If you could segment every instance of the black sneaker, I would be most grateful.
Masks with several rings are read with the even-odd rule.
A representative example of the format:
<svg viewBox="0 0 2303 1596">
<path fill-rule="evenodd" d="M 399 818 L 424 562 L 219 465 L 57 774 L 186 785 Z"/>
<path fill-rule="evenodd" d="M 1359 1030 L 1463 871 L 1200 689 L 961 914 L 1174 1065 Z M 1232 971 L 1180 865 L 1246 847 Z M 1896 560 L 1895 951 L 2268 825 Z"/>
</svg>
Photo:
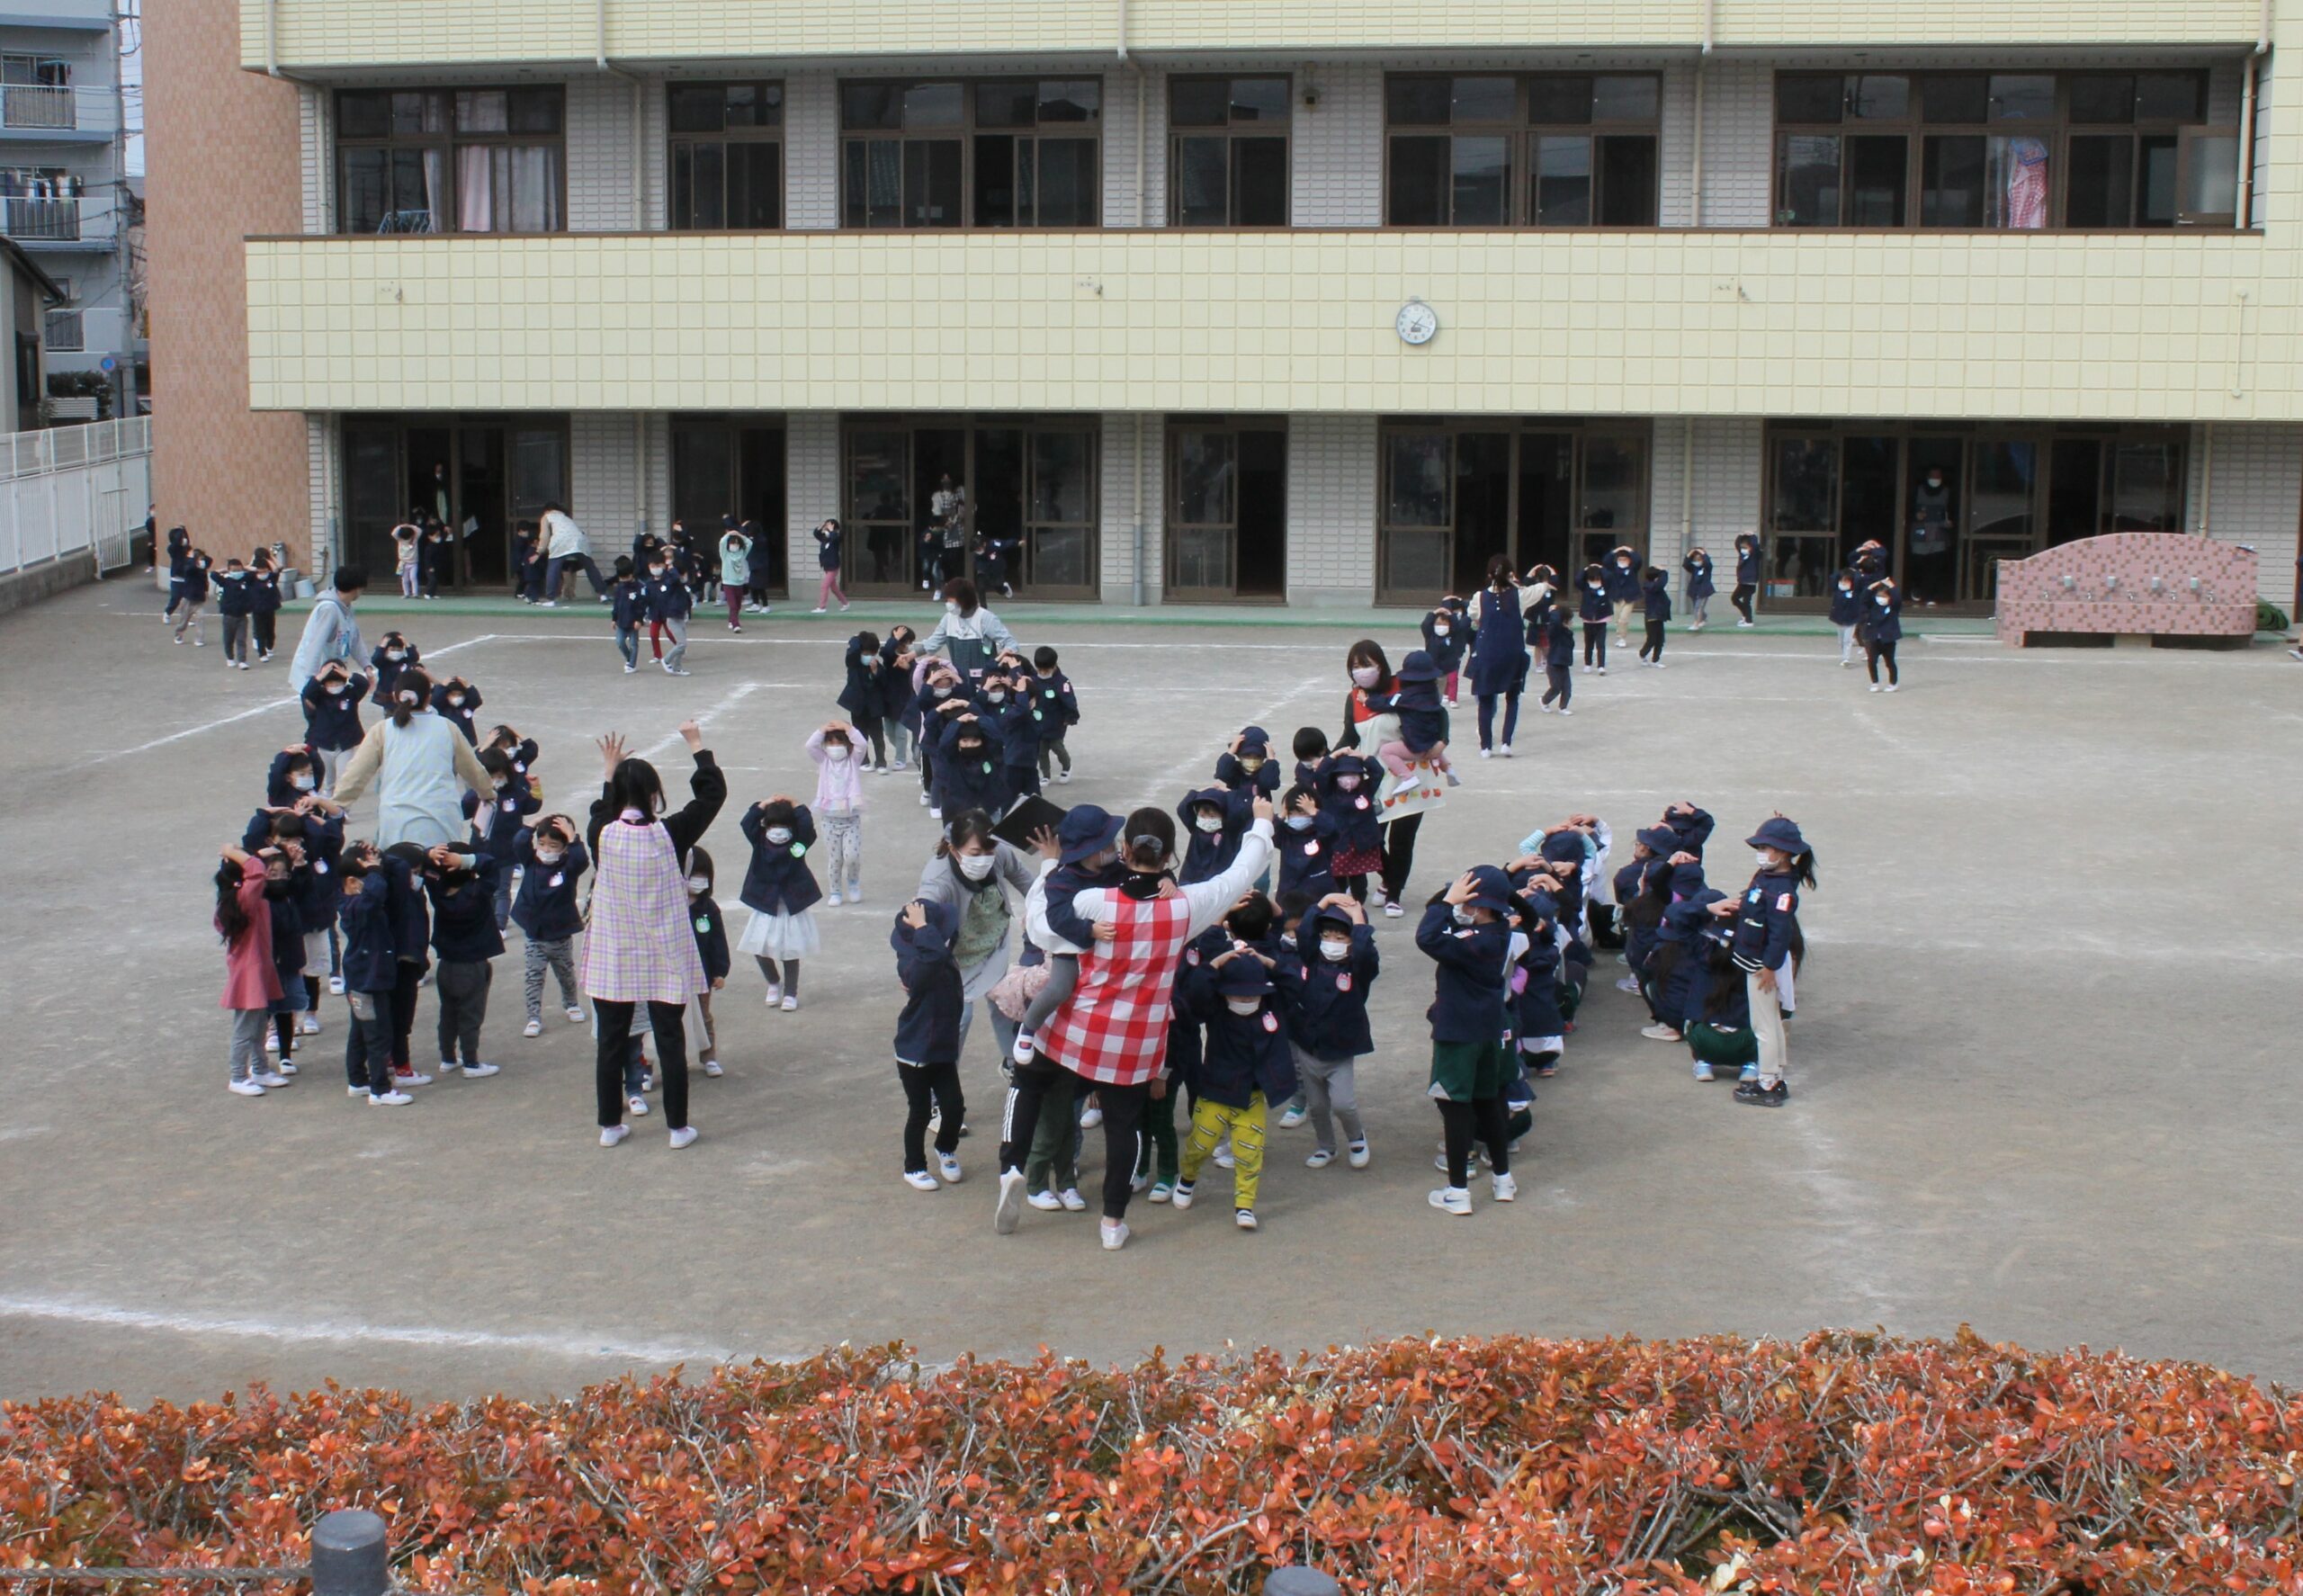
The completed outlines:
<svg viewBox="0 0 2303 1596">
<path fill-rule="evenodd" d="M 1736 1087 L 1734 1095 L 1737 1102 L 1751 1106 L 1775 1107 L 1783 1106 L 1788 1099 L 1788 1083 L 1779 1080 L 1771 1087 L 1764 1087 L 1756 1081 L 1743 1082 Z"/>
</svg>

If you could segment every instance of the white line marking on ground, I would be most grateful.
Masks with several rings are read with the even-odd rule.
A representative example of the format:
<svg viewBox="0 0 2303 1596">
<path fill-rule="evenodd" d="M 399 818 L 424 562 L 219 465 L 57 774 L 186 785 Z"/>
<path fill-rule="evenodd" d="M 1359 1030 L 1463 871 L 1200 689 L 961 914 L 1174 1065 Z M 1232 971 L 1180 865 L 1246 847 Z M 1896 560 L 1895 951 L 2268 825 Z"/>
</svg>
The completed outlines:
<svg viewBox="0 0 2303 1596">
<path fill-rule="evenodd" d="M 737 686 L 709 708 L 691 717 L 700 728 L 704 727 L 759 689 L 765 683 L 747 682 Z M 639 758 L 652 758 L 668 750 L 682 741 L 679 733 L 676 732 L 639 752 Z"/>
<path fill-rule="evenodd" d="M 0 1316 L 187 1335 L 232 1336 L 272 1342 L 370 1345 L 375 1343 L 473 1350 L 547 1354 L 567 1358 L 661 1364 L 679 1362 L 725 1362 L 736 1355 L 726 1347 L 668 1341 L 630 1341 L 578 1333 L 504 1332 L 375 1324 L 345 1321 L 280 1321 L 155 1312 L 43 1298 L 0 1297 Z"/>
</svg>

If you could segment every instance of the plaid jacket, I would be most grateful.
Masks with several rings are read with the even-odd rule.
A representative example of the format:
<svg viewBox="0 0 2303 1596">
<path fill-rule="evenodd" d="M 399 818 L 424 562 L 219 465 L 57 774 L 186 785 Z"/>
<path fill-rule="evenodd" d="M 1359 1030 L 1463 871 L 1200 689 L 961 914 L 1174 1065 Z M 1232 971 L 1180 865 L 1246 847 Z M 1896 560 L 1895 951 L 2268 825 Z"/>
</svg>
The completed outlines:
<svg viewBox="0 0 2303 1596">
<path fill-rule="evenodd" d="M 1042 1029 L 1038 1044 L 1044 1055 L 1087 1080 L 1116 1085 L 1137 1085 L 1155 1078 L 1164 1063 L 1172 988 L 1190 931 L 1190 905 L 1182 898 L 1138 901 L 1114 896 L 1109 911 L 1117 933 L 1110 943 L 1096 943 L 1081 956 L 1076 991 Z"/>
</svg>

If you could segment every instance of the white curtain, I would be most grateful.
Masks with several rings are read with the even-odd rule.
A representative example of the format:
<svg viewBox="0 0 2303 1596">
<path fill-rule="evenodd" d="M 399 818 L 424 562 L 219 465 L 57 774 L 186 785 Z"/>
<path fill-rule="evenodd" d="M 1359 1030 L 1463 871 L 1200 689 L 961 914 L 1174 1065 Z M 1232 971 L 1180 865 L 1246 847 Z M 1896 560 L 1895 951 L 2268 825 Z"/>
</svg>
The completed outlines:
<svg viewBox="0 0 2303 1596">
<path fill-rule="evenodd" d="M 546 146 L 472 146 L 458 148 L 459 230 L 465 232 L 551 232 L 560 229 L 558 149 Z"/>
<path fill-rule="evenodd" d="M 494 190 L 490 147 L 473 145 L 457 148 L 458 230 L 461 232 L 494 232 Z"/>
</svg>

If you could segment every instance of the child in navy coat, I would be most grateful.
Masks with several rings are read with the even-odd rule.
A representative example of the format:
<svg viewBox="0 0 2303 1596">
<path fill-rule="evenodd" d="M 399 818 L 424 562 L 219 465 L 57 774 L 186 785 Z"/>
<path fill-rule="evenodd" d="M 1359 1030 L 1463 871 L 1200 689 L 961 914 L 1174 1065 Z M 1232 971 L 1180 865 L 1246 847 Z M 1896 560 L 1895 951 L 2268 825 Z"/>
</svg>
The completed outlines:
<svg viewBox="0 0 2303 1596">
<path fill-rule="evenodd" d="M 1249 790 L 1250 801 L 1255 797 L 1274 798 L 1280 788 L 1278 767 L 1270 761 L 1270 736 L 1259 726 L 1250 725 L 1237 734 L 1216 761 L 1214 774 L 1215 782 L 1229 792 Z"/>
<path fill-rule="evenodd" d="M 1843 668 L 1850 666 L 1859 625 L 1863 619 L 1866 596 L 1861 590 L 1858 574 L 1852 568 L 1843 568 L 1835 574 L 1830 599 L 1829 619 L 1838 632 L 1840 645 L 1840 664 Z"/>
<path fill-rule="evenodd" d="M 716 868 L 709 853 L 699 845 L 691 847 L 686 863 L 689 919 L 695 937 L 706 989 L 695 994 L 691 1007 L 690 1031 L 700 1039 L 697 1059 L 708 1077 L 717 1078 L 724 1073 L 716 1047 L 716 1027 L 712 1010 L 712 994 L 723 989 L 732 967 L 732 956 L 721 910 L 712 895 Z"/>
<path fill-rule="evenodd" d="M 542 1035 L 542 1002 L 547 968 L 555 975 L 568 1019 L 579 1025 L 587 1019 L 577 982 L 572 942 L 583 924 L 578 900 L 579 881 L 590 860 L 575 823 L 567 815 L 552 814 L 533 828 L 522 827 L 514 833 L 511 862 L 521 867 L 521 881 L 509 917 L 526 937 L 524 968 L 525 1036 L 532 1038 Z"/>
<path fill-rule="evenodd" d="M 1071 780 L 1072 764 L 1067 743 L 1067 732 L 1080 722 L 1075 686 L 1060 667 L 1057 650 L 1044 645 L 1034 650 L 1033 675 L 1028 683 L 1038 712 L 1039 771 L 1044 780 L 1052 774 L 1052 766 L 1061 767 L 1053 776 L 1059 785 Z"/>
<path fill-rule="evenodd" d="M 646 596 L 643 586 L 635 577 L 631 559 L 619 555 L 614 565 L 613 584 L 610 591 L 612 621 L 625 674 L 633 674 L 638 668 L 638 629 L 646 618 Z"/>
<path fill-rule="evenodd" d="M 1641 588 L 1644 614 L 1644 639 L 1637 657 L 1644 663 L 1661 669 L 1667 623 L 1671 614 L 1667 575 L 1662 569 L 1650 566 L 1644 572 Z"/>
<path fill-rule="evenodd" d="M 1757 533 L 1744 533 L 1735 538 L 1736 560 L 1735 585 L 1731 593 L 1731 602 L 1739 613 L 1738 629 L 1749 629 L 1755 624 L 1752 605 L 1762 578 L 1761 545 Z"/>
<path fill-rule="evenodd" d="M 1357 901 L 1366 902 L 1368 879 L 1382 871 L 1383 831 L 1375 801 L 1380 785 L 1380 767 L 1362 755 L 1345 750 L 1329 757 L 1320 767 L 1315 788 L 1322 815 L 1334 823 L 1336 829 L 1331 869 L 1339 889 L 1349 892 Z"/>
<path fill-rule="evenodd" d="M 1339 890 L 1333 869 L 1339 826 L 1322 812 L 1315 791 L 1299 784 L 1289 788 L 1283 797 L 1281 823 L 1275 840 L 1278 857 L 1277 892 L 1282 899 L 1299 892 L 1316 901 Z"/>
<path fill-rule="evenodd" d="M 327 661 L 300 694 L 306 722 L 306 744 L 320 758 L 319 789 L 323 795 L 332 796 L 341 767 L 363 739 L 357 706 L 370 693 L 370 680 L 365 675 L 354 676 L 347 663 L 339 659 Z"/>
<path fill-rule="evenodd" d="M 1297 1084 L 1292 1055 L 1271 973 L 1277 962 L 1257 951 L 1235 947 L 1222 954 L 1178 985 L 1177 1000 L 1206 1025 L 1206 1041 L 1197 1073 L 1197 1097 L 1171 1203 L 1180 1211 L 1192 1206 L 1198 1172 L 1223 1140 L 1230 1140 L 1233 1160 L 1235 1224 L 1243 1230 L 1258 1229 L 1255 1204 L 1263 1161 L 1268 1106 L 1292 1098 Z"/>
<path fill-rule="evenodd" d="M 439 1000 L 437 1036 L 443 1075 L 458 1069 L 466 1079 L 481 1079 L 498 1073 L 498 1066 L 480 1061 L 479 1046 L 492 976 L 491 960 L 504 949 L 494 910 L 498 861 L 469 844 L 433 848 L 426 883 L 432 908 L 432 945 L 439 958 L 435 977 Z"/>
<path fill-rule="evenodd" d="M 753 849 L 739 899 L 752 913 L 736 951 L 753 956 L 766 983 L 766 1006 L 790 1012 L 799 1008 L 799 968 L 802 959 L 820 952 L 820 939 L 811 911 L 823 894 L 805 857 L 818 838 L 810 808 L 780 794 L 750 808 L 742 817 L 739 828 Z"/>
<path fill-rule="evenodd" d="M 905 999 L 897 1024 L 893 1051 L 908 1110 L 902 1136 L 903 1178 L 908 1185 L 925 1193 L 940 1189 L 939 1180 L 928 1170 L 925 1134 L 931 1118 L 940 1116 L 935 1145 L 942 1182 L 956 1183 L 963 1177 L 956 1150 L 966 1111 L 958 1071 L 963 982 L 951 952 L 958 928 L 957 911 L 941 901 L 914 900 L 900 911 L 890 937 Z"/>
<path fill-rule="evenodd" d="M 1686 574 L 1684 595 L 1690 615 L 1689 632 L 1699 632 L 1707 623 L 1707 604 L 1716 592 L 1712 559 L 1703 548 L 1697 546 L 1690 549 L 1682 560 L 1682 568 Z"/>
<path fill-rule="evenodd" d="M 345 1068 L 349 1095 L 375 1106 L 405 1106 L 414 1099 L 399 1088 L 393 1078 L 392 1002 L 399 963 L 394 947 L 390 876 L 373 847 L 362 842 L 347 849 L 341 865 L 342 893 L 336 911 L 344 939 L 344 977 L 352 1017 L 346 1042 Z"/>
<path fill-rule="evenodd" d="M 448 678 L 434 686 L 430 707 L 456 726 L 469 745 L 478 747 L 476 714 L 483 701 L 480 692 L 466 678 L 458 676 Z"/>
<path fill-rule="evenodd" d="M 1438 1105 L 1444 1129 L 1447 1186 L 1429 1194 L 1430 1206 L 1455 1215 L 1469 1215 L 1468 1173 L 1474 1136 L 1484 1144 L 1490 1159 L 1493 1200 L 1508 1203 L 1516 1197 L 1516 1183 L 1510 1176 L 1504 1089 L 1519 1071 L 1506 1052 L 1505 972 L 1510 935 L 1502 917 L 1510 912 L 1511 891 L 1506 873 L 1490 865 L 1466 872 L 1428 905 L 1415 937 L 1417 945 L 1437 964 L 1434 1001 L 1429 1011 L 1433 1044 L 1429 1094 Z"/>
<path fill-rule="evenodd" d="M 174 641 L 183 643 L 189 628 L 194 647 L 205 647 L 201 616 L 211 595 L 211 560 L 203 551 L 189 547 L 171 563 L 172 604 L 180 589 L 182 615 L 175 629 Z"/>
<path fill-rule="evenodd" d="M 1572 714 L 1573 681 L 1572 675 L 1574 660 L 1574 641 L 1572 623 L 1564 610 L 1553 610 L 1539 637 L 1547 686 L 1539 703 L 1542 712 Z"/>
<path fill-rule="evenodd" d="M 1404 658 L 1396 674 L 1397 689 L 1382 705 L 1397 715 L 1401 726 L 1399 741 L 1384 743 L 1376 749 L 1377 759 L 1396 777 L 1408 778 L 1418 763 L 1428 760 L 1436 770 L 1450 776 L 1452 785 L 1456 785 L 1447 754 L 1447 716 L 1440 704 L 1437 685 L 1442 670 L 1429 656 L 1418 650 Z"/>
<path fill-rule="evenodd" d="M 1870 601 L 1861 625 L 1871 692 L 1880 692 L 1879 668 L 1884 660 L 1887 676 L 1885 690 L 1891 693 L 1897 691 L 1900 684 L 1895 650 L 1903 634 L 1899 618 L 1903 604 L 1902 593 L 1892 578 L 1882 578 L 1869 587 Z"/>
<path fill-rule="evenodd" d="M 1316 1170 L 1333 1162 L 1337 1152 L 1335 1120 L 1340 1120 L 1349 1167 L 1367 1168 L 1372 1157 L 1356 1098 L 1356 1059 L 1374 1052 L 1367 1003 L 1381 965 L 1374 937 L 1361 905 L 1344 893 L 1329 894 L 1299 922 L 1295 937 L 1298 955 L 1289 1011 L 1289 1031 L 1295 1070 L 1317 1144 L 1304 1162 Z"/>
<path fill-rule="evenodd" d="M 391 694 L 401 673 L 421 664 L 420 650 L 399 631 L 384 633 L 370 658 L 375 692 L 380 702 L 391 703 Z"/>
<path fill-rule="evenodd" d="M 1606 577 L 1602 567 L 1595 563 L 1585 569 L 1579 584 L 1578 614 L 1582 625 L 1583 646 L 1582 668 L 1586 673 L 1607 674 L 1608 625 L 1610 609 L 1606 588 Z"/>
<path fill-rule="evenodd" d="M 1253 789 L 1229 790 L 1220 785 L 1193 790 L 1179 802 L 1176 811 L 1187 829 L 1188 841 L 1178 878 L 1180 884 L 1189 885 L 1221 875 L 1237 856 L 1252 820 Z"/>
<path fill-rule="evenodd" d="M 1628 545 L 1620 545 L 1610 551 L 1604 567 L 1606 595 L 1610 607 L 1617 647 L 1627 645 L 1629 623 L 1633 614 L 1641 609 L 1642 582 L 1637 551 Z"/>
</svg>

